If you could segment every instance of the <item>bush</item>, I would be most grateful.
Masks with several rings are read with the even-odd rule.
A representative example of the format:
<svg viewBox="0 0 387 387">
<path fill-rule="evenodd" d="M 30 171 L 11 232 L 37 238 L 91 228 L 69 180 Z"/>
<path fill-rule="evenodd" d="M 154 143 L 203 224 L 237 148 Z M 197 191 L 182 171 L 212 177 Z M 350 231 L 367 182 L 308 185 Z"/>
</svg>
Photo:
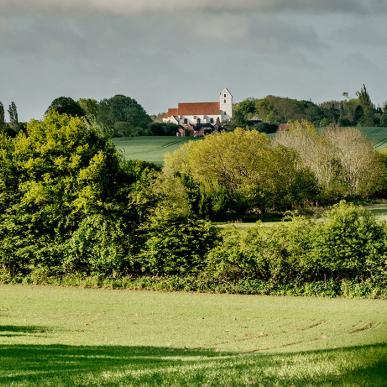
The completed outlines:
<svg viewBox="0 0 387 387">
<path fill-rule="evenodd" d="M 142 271 L 154 275 L 176 274 L 185 275 L 192 273 L 197 272 L 205 266 L 205 257 L 207 253 L 216 243 L 218 239 L 218 230 L 209 222 L 190 218 L 186 218 L 172 214 L 166 210 L 159 210 L 150 220 L 148 224 L 144 227 L 145 239 L 144 247 L 139 255 L 138 260 Z"/>
<path fill-rule="evenodd" d="M 385 280 L 387 275 L 387 230 L 385 224 L 378 223 L 372 214 L 363 208 L 341 202 L 326 213 L 327 221 L 321 225 L 319 235 L 315 243 L 315 252 L 316 258 L 322 270 L 328 273 L 335 278 L 356 279 L 364 279 L 371 278 L 377 281 Z"/>
<path fill-rule="evenodd" d="M 68 241 L 63 267 L 66 273 L 77 273 L 102 276 L 123 274 L 127 271 L 129 264 L 127 257 L 131 249 L 129 236 L 124 233 L 125 229 L 121 221 L 116 219 L 109 219 L 102 215 L 98 214 L 87 217 L 84 219 Z"/>
<path fill-rule="evenodd" d="M 311 259 L 312 244 L 315 227 L 311 222 L 302 217 L 294 217 L 291 222 L 285 222 L 277 227 L 269 228 L 259 223 L 253 228 L 241 235 L 237 232 L 224 234 L 223 243 L 213 249 L 208 255 L 208 264 L 206 270 L 208 276 L 222 282 L 246 279 L 257 279 L 271 282 L 273 284 L 281 284 L 296 281 L 305 281 L 313 277 L 313 266 Z"/>
<path fill-rule="evenodd" d="M 325 289 L 330 280 L 336 285 L 342 280 L 348 280 L 358 284 L 368 280 L 371 287 L 387 285 L 387 227 L 377 222 L 371 213 L 362 208 L 344 203 L 341 203 L 326 213 L 327 220 L 323 223 L 314 223 L 302 217 L 293 217 L 290 222 L 285 222 L 277 226 L 269 227 L 259 224 L 245 233 L 227 232 L 223 235 L 223 242 L 210 251 L 207 257 L 207 265 L 202 276 L 211 278 L 220 283 L 233 283 L 244 280 L 255 280 L 266 281 L 274 287 L 291 285 L 294 289 L 309 283 L 304 291 L 314 293 L 340 293 L 339 289 L 333 290 L 333 285 Z M 351 294 L 358 292 L 352 287 Z M 325 288 L 319 290 L 320 285 Z"/>
</svg>

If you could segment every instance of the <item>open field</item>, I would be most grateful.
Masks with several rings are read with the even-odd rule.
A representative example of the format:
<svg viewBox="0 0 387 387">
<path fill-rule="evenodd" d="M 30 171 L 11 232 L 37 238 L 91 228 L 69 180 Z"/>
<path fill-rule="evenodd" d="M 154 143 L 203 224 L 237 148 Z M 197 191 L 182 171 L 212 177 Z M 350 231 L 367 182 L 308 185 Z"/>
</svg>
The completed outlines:
<svg viewBox="0 0 387 387">
<path fill-rule="evenodd" d="M 365 206 L 378 220 L 383 221 L 387 221 L 387 204 L 377 204 L 373 205 Z M 246 230 L 252 227 L 257 223 L 254 222 L 232 222 L 228 223 L 222 223 L 218 224 L 219 227 L 224 228 L 231 228 L 235 227 L 239 230 Z M 265 221 L 261 223 L 268 227 L 275 227 L 281 224 L 281 221 Z M 319 218 L 318 221 L 324 221 L 324 218 Z"/>
<path fill-rule="evenodd" d="M 171 152 L 178 148 L 181 144 L 194 139 L 189 137 L 161 136 L 141 136 L 139 137 L 134 137 L 114 138 L 113 142 L 126 158 L 132 160 L 141 160 L 156 163 L 154 164 L 162 165 L 166 153 Z M 365 135 L 374 143 L 377 150 L 382 152 L 387 146 L 387 128 L 374 127 L 376 128 L 360 128 Z"/>
<path fill-rule="evenodd" d="M 387 128 L 385 127 L 365 127 L 363 128 L 359 128 L 368 139 L 374 144 L 376 149 L 386 148 L 387 146 Z"/>
<path fill-rule="evenodd" d="M 249 296 L 142 292 L 87 289 L 2 285 L 0 289 L 0 385 L 210 385 L 214 386 L 225 385 L 384 385 L 387 375 L 387 302 L 380 300 L 360 300 Z"/>
<path fill-rule="evenodd" d="M 131 160 L 141 160 L 154 163 L 160 165 L 162 164 L 166 153 L 176 150 L 179 146 L 188 141 L 194 139 L 187 137 L 163 136 L 143 136 L 141 137 L 135 137 L 117 138 L 113 139 L 114 144 L 116 145 L 119 151 L 121 151 L 125 158 Z"/>
</svg>

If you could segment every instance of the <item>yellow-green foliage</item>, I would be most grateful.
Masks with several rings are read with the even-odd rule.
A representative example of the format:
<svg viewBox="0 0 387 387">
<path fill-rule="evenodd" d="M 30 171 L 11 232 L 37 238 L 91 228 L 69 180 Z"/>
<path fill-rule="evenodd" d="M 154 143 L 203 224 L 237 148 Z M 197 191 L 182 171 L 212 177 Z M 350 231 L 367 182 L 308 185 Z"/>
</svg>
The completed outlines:
<svg viewBox="0 0 387 387">
<path fill-rule="evenodd" d="M 151 206 L 149 196 L 145 193 L 152 178 L 152 171 L 147 164 L 121 161 L 113 145 L 98 129 L 84 119 L 51 112 L 41 121 L 32 120 L 28 125 L 26 132 L 21 132 L 13 139 L 0 135 L 0 169 L 0 269 L 12 275 L 26 274 L 40 266 L 54 273 L 73 272 L 108 274 L 119 270 L 124 273 L 126 260 L 132 246 L 131 239 L 140 222 L 140 217 L 145 215 Z"/>
<path fill-rule="evenodd" d="M 238 212 L 240 217 L 245 211 L 256 212 L 263 212 L 269 209 L 277 210 L 303 203 L 306 198 L 314 195 L 314 180 L 310 173 L 297 166 L 297 156 L 293 151 L 280 146 L 273 146 L 267 137 L 255 131 L 247 131 L 240 128 L 230 133 L 222 133 L 209 136 L 199 142 L 191 142 L 184 145 L 171 154 L 167 155 L 163 171 L 163 178 L 166 185 L 170 184 L 174 187 L 183 184 L 190 190 L 189 184 L 196 186 L 200 196 L 201 211 L 205 213 Z"/>
</svg>

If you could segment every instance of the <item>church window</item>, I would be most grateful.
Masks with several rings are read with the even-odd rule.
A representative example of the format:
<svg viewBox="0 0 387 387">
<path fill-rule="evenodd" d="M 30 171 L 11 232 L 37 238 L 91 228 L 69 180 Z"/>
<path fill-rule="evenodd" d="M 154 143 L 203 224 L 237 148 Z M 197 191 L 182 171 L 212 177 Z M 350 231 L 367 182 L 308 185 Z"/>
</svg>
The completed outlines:
<svg viewBox="0 0 387 387">
<path fill-rule="evenodd" d="M 228 95 L 224 94 L 224 98 L 228 97 L 226 96 Z"/>
<path fill-rule="evenodd" d="M 186 118 L 184 118 L 184 124 L 188 124 L 188 119 Z"/>
<path fill-rule="evenodd" d="M 211 118 L 210 121 L 211 124 L 215 123 L 214 122 L 214 118 Z"/>
<path fill-rule="evenodd" d="M 227 103 L 226 99 L 225 98 L 224 103 Z"/>
</svg>

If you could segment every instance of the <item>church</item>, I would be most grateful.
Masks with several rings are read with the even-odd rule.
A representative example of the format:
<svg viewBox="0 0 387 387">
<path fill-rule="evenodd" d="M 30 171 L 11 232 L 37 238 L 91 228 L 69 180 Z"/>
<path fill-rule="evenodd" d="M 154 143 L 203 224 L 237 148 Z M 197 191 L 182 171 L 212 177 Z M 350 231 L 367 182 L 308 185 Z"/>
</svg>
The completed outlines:
<svg viewBox="0 0 387 387">
<path fill-rule="evenodd" d="M 178 104 L 177 108 L 170 108 L 163 118 L 163 122 L 176 124 L 183 127 L 199 128 L 199 127 L 220 125 L 223 123 L 230 121 L 233 115 L 233 97 L 229 90 L 226 88 L 221 91 L 218 102 L 183 102 Z"/>
</svg>

